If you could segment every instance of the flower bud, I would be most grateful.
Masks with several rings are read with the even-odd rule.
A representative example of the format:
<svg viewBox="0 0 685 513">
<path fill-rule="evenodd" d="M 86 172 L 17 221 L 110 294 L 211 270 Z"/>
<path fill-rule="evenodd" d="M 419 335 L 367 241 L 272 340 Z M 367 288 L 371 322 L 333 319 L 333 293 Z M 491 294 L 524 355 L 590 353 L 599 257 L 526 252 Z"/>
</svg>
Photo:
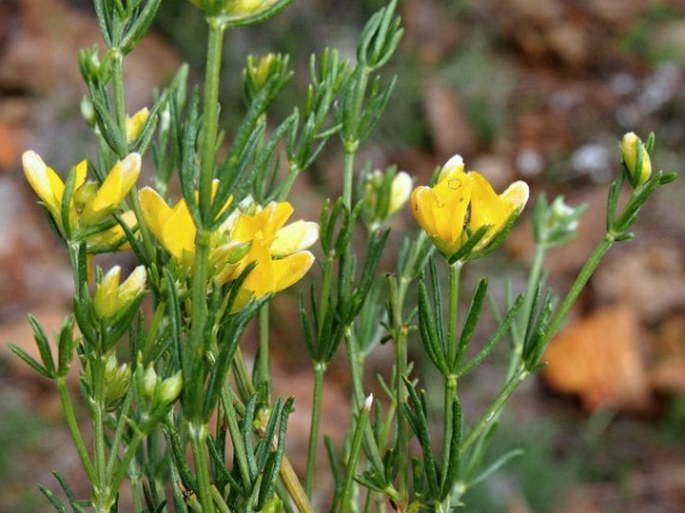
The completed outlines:
<svg viewBox="0 0 685 513">
<path fill-rule="evenodd" d="M 131 371 L 127 363 L 119 365 L 115 355 L 112 352 L 107 358 L 105 365 L 104 381 L 105 385 L 105 403 L 108 410 L 114 409 L 127 392 L 130 384 L 131 375 Z"/>
<path fill-rule="evenodd" d="M 410 197 L 412 189 L 412 178 L 404 171 L 397 172 L 395 167 L 391 166 L 384 173 L 378 170 L 368 173 L 365 178 L 363 187 L 364 217 L 370 229 L 374 229 L 386 221 L 406 204 Z"/>
<path fill-rule="evenodd" d="M 642 140 L 633 132 L 628 132 L 623 137 L 619 145 L 623 162 L 633 188 L 641 187 L 650 177 L 652 169 L 650 157 L 648 152 Z"/>
<path fill-rule="evenodd" d="M 179 371 L 162 382 L 157 395 L 157 399 L 164 404 L 173 403 L 181 392 L 183 383 L 182 372 Z"/>
<path fill-rule="evenodd" d="M 145 107 L 136 112 L 133 116 L 127 116 L 126 121 L 126 140 L 130 143 L 136 140 L 142 131 L 149 116 L 149 109 Z"/>
<path fill-rule="evenodd" d="M 139 295 L 143 293 L 146 280 L 146 272 L 144 266 L 138 266 L 131 274 L 123 284 L 119 285 L 121 269 L 119 266 L 115 266 L 105 275 L 96 287 L 93 304 L 96 315 L 102 319 L 109 319 L 114 317 L 119 313 L 127 309 Z"/>
<path fill-rule="evenodd" d="M 153 365 L 148 366 L 143 375 L 142 384 L 142 390 L 145 396 L 149 399 L 153 399 L 157 387 L 158 381 L 158 376 L 155 370 Z"/>
<path fill-rule="evenodd" d="M 557 246 L 565 243 L 572 239 L 576 236 L 580 217 L 586 210 L 587 203 L 574 208 L 565 203 L 563 196 L 559 196 L 550 204 L 548 204 L 545 196 L 541 195 L 538 199 L 535 206 L 533 216 L 533 221 L 534 235 L 536 243 L 549 247 Z"/>
</svg>

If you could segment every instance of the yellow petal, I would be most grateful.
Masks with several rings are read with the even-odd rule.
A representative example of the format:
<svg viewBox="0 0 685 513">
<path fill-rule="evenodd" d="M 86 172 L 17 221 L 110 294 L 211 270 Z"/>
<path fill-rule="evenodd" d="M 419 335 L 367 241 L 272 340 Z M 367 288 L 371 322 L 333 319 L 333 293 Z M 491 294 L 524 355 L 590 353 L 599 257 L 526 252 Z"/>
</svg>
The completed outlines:
<svg viewBox="0 0 685 513">
<path fill-rule="evenodd" d="M 127 117 L 126 122 L 126 137 L 128 142 L 134 141 L 140 134 L 149 116 L 149 109 L 145 107 L 136 112 L 133 116 Z"/>
<path fill-rule="evenodd" d="M 508 201 L 514 205 L 515 210 L 522 210 L 527 203 L 529 196 L 529 187 L 527 183 L 519 180 L 511 184 L 500 196 L 503 200 Z"/>
<path fill-rule="evenodd" d="M 163 237 L 163 227 L 171 214 L 171 209 L 155 190 L 149 187 L 144 187 L 139 191 L 138 196 L 142 214 L 146 224 L 155 237 L 161 242 Z"/>
<path fill-rule="evenodd" d="M 489 233 L 496 233 L 504 225 L 514 209 L 514 205 L 509 201 L 504 200 L 497 195 L 488 181 L 477 172 L 470 172 L 474 184 L 471 202 L 471 208 L 470 227 L 475 230 L 483 226 L 490 226 Z"/>
<path fill-rule="evenodd" d="M 275 281 L 275 293 L 289 287 L 301 279 L 308 271 L 311 267 L 314 261 L 314 255 L 308 251 L 302 251 L 289 256 L 285 258 L 273 261 L 273 270 Z"/>
<path fill-rule="evenodd" d="M 164 246 L 178 261 L 188 265 L 192 264 L 193 257 L 194 253 L 196 230 L 195 224 L 184 200 L 181 200 L 172 210 L 163 227 L 161 241 Z"/>
<path fill-rule="evenodd" d="M 22 157 L 22 161 L 25 174 L 30 186 L 56 219 L 60 219 L 61 202 L 64 192 L 65 187 L 64 183 L 54 170 L 48 167 L 37 153 L 33 151 L 25 151 Z"/>
<path fill-rule="evenodd" d="M 448 160 L 446 164 L 442 168 L 439 175 L 438 179 L 438 183 L 446 179 L 451 177 L 455 174 L 464 173 L 464 162 L 462 156 L 458 154 L 456 154 Z"/>
<path fill-rule="evenodd" d="M 250 251 L 244 260 L 246 265 L 252 262 L 256 262 L 256 265 L 244 281 L 243 288 L 254 292 L 256 298 L 261 297 L 276 290 L 276 282 L 273 264 L 269 250 L 261 245 L 257 244 L 253 244 Z"/>
<path fill-rule="evenodd" d="M 319 232 L 319 227 L 317 223 L 313 222 L 307 222 L 303 220 L 299 220 L 284 227 L 279 230 L 271 246 L 271 254 L 276 257 L 283 257 L 309 248 L 318 240 Z"/>
<path fill-rule="evenodd" d="M 98 190 L 97 194 L 90 204 L 86 205 L 82 217 L 86 224 L 96 224 L 102 221 L 110 214 L 117 209 L 136 181 L 139 175 L 141 167 L 141 156 L 137 153 L 131 153 L 123 160 L 116 163 Z"/>
</svg>

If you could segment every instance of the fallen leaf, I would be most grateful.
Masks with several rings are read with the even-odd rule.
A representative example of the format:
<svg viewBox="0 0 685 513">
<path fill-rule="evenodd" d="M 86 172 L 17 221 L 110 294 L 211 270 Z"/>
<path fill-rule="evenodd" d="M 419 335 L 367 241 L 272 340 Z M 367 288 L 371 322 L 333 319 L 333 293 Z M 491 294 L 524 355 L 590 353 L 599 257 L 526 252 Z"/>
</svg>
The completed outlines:
<svg viewBox="0 0 685 513">
<path fill-rule="evenodd" d="M 550 344 L 544 355 L 549 365 L 542 370 L 542 376 L 553 390 L 561 393 L 578 395 L 587 410 L 592 411 L 605 407 L 628 410 L 644 410 L 649 402 L 649 386 L 644 362 L 639 345 L 639 327 L 636 312 L 626 305 L 602 309 L 572 324 L 562 331 Z"/>
</svg>

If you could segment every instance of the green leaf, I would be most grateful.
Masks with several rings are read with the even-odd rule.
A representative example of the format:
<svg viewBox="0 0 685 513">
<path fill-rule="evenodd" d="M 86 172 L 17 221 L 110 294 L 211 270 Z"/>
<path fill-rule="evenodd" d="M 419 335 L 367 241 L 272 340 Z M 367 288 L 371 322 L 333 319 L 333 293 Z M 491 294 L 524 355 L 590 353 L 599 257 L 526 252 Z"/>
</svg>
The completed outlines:
<svg viewBox="0 0 685 513">
<path fill-rule="evenodd" d="M 10 350 L 37 372 L 43 376 L 49 379 L 54 379 L 54 375 L 49 371 L 42 366 L 22 349 L 14 344 L 9 343 Z"/>
</svg>

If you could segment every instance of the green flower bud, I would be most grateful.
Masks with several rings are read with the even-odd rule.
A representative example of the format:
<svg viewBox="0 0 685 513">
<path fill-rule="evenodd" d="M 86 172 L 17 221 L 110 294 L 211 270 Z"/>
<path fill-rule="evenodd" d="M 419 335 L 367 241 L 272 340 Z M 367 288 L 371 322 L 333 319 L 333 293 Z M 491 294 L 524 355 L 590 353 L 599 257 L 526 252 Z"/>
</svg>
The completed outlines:
<svg viewBox="0 0 685 513">
<path fill-rule="evenodd" d="M 649 180 L 652 170 L 650 157 L 645 145 L 639 137 L 634 132 L 629 132 L 624 135 L 619 145 L 623 162 L 633 188 L 639 187 Z"/>
<path fill-rule="evenodd" d="M 383 173 L 379 169 L 367 174 L 363 182 L 364 217 L 370 229 L 374 229 L 386 221 L 406 204 L 410 197 L 413 183 L 411 177 L 404 171 L 397 172 L 395 166 L 391 166 Z"/>
<path fill-rule="evenodd" d="M 159 380 L 156 372 L 153 365 L 148 366 L 143 375 L 142 383 L 143 393 L 148 399 L 152 399 L 154 397 L 157 386 Z"/>
<path fill-rule="evenodd" d="M 157 395 L 157 399 L 164 404 L 169 404 L 176 400 L 182 390 L 183 380 L 181 370 L 176 373 L 162 382 Z"/>
<path fill-rule="evenodd" d="M 146 281 L 146 272 L 144 266 L 138 266 L 131 274 L 123 284 L 119 285 L 121 268 L 115 265 L 102 279 L 97 285 L 94 296 L 93 304 L 96 315 L 102 319 L 109 319 L 114 317 L 121 312 L 125 310 L 143 293 Z"/>
<path fill-rule="evenodd" d="M 131 371 L 127 363 L 119 365 L 116 356 L 112 353 L 107 358 L 105 365 L 104 381 L 105 383 L 105 402 L 107 410 L 112 410 L 116 408 L 118 404 L 127 392 L 130 384 L 131 376 Z"/>
</svg>

